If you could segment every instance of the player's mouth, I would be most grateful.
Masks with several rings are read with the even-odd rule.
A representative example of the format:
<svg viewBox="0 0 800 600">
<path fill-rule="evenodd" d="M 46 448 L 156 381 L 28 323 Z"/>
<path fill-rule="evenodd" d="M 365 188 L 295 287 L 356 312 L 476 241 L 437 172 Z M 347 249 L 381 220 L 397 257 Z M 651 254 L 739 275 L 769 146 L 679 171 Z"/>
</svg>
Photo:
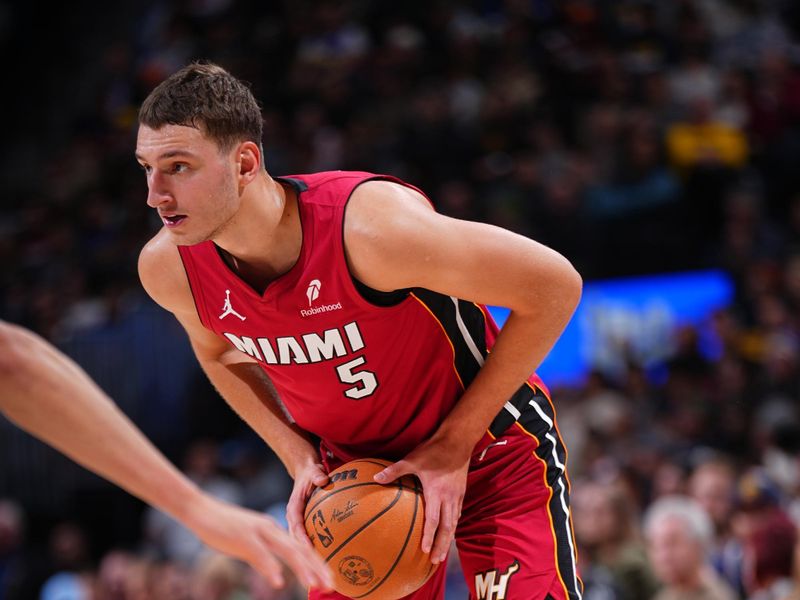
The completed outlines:
<svg viewBox="0 0 800 600">
<path fill-rule="evenodd" d="M 172 228 L 176 227 L 186 219 L 186 215 L 165 215 L 161 214 L 162 221 L 167 228 Z"/>
</svg>

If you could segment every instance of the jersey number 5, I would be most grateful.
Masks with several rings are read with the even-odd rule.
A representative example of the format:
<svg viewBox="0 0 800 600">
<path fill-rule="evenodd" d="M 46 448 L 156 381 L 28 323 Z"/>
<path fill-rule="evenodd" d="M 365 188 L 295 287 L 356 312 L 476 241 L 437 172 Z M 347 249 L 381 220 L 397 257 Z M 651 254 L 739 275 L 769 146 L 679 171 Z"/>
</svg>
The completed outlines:
<svg viewBox="0 0 800 600">
<path fill-rule="evenodd" d="M 368 370 L 354 370 L 366 363 L 366 359 L 363 355 L 336 367 L 337 374 L 340 381 L 345 384 L 356 384 L 344 391 L 344 395 L 350 398 L 357 400 L 367 397 L 373 394 L 379 385 L 375 373 Z"/>
</svg>

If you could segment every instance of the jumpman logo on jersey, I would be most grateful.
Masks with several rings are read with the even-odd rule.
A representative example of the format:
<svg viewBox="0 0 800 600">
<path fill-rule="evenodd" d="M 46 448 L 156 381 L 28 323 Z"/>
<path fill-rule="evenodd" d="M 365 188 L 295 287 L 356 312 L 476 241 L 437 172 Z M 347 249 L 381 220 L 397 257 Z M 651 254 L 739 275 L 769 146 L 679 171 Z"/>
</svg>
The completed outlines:
<svg viewBox="0 0 800 600">
<path fill-rule="evenodd" d="M 233 309 L 230 298 L 230 290 L 226 290 L 226 298 L 222 309 L 222 313 L 219 317 L 220 320 L 229 315 L 233 315 L 239 318 L 240 320 L 245 321 L 246 317 L 242 315 Z"/>
</svg>

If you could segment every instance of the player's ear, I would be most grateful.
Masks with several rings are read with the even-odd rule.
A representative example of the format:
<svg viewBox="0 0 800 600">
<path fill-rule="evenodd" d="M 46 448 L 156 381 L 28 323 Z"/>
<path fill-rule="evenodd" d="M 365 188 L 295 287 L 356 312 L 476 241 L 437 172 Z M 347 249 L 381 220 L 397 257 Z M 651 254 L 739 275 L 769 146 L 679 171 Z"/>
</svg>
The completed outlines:
<svg viewBox="0 0 800 600">
<path fill-rule="evenodd" d="M 242 184 L 250 183 L 257 175 L 261 168 L 262 154 L 259 146 L 250 140 L 242 143 L 238 146 L 236 159 L 239 166 L 239 176 Z"/>
</svg>

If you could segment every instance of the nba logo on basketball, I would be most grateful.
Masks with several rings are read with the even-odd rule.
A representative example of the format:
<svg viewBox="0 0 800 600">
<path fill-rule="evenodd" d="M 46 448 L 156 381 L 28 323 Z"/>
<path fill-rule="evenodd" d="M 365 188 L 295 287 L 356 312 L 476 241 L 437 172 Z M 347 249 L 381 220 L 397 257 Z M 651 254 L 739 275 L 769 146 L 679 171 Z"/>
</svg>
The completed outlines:
<svg viewBox="0 0 800 600">
<path fill-rule="evenodd" d="M 322 546 L 326 548 L 332 544 L 333 540 L 333 536 L 329 528 L 327 527 L 322 510 L 320 509 L 313 516 L 312 521 L 315 532 Z"/>
<path fill-rule="evenodd" d="M 505 600 L 507 593 L 509 581 L 513 574 L 519 570 L 519 563 L 515 560 L 504 573 L 499 573 L 497 568 L 481 573 L 475 574 L 475 583 L 476 593 L 478 600 Z"/>
</svg>

